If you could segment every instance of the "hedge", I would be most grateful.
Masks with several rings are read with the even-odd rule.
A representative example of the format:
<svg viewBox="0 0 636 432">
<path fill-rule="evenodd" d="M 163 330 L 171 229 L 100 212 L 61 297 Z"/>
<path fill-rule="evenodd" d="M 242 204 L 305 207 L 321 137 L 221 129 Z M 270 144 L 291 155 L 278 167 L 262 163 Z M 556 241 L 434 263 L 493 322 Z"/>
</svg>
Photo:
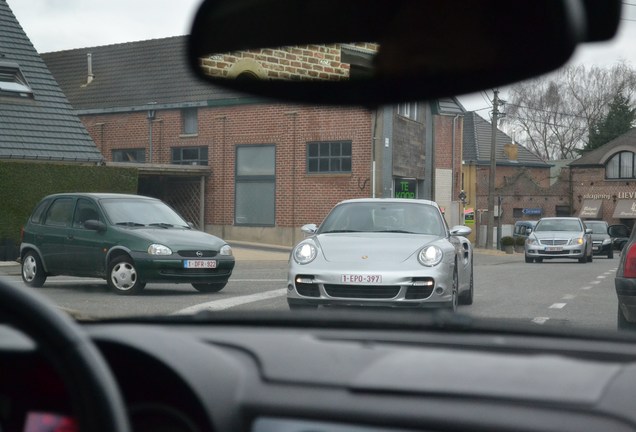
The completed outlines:
<svg viewBox="0 0 636 432">
<path fill-rule="evenodd" d="M 138 171 L 134 168 L 125 168 L 89 165 L 82 165 L 9 161 L 0 161 L 0 248 L 8 249 L 11 244 L 18 245 L 20 240 L 20 230 L 35 206 L 44 196 L 55 193 L 70 192 L 103 192 L 136 193 L 138 186 Z M 16 258 L 3 258 L 0 250 L 0 260 Z"/>
</svg>

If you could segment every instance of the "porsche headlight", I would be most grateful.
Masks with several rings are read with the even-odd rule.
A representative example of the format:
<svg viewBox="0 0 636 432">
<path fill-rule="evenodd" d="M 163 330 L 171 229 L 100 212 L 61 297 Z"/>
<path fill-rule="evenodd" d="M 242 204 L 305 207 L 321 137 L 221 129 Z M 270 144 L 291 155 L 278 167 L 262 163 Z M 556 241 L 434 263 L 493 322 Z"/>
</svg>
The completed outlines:
<svg viewBox="0 0 636 432">
<path fill-rule="evenodd" d="M 160 255 L 164 256 L 167 255 L 171 255 L 172 253 L 171 249 L 166 246 L 159 244 L 151 244 L 148 248 L 147 252 L 151 255 Z"/>
<path fill-rule="evenodd" d="M 298 264 L 307 264 L 311 262 L 316 258 L 317 254 L 317 249 L 315 245 L 311 242 L 303 242 L 296 246 L 293 252 L 293 256 L 295 260 Z"/>
<path fill-rule="evenodd" d="M 572 238 L 569 243 L 571 245 L 581 245 L 585 242 L 584 241 L 583 237 L 575 237 L 577 238 Z"/>
<path fill-rule="evenodd" d="M 423 248 L 418 255 L 418 260 L 422 265 L 431 267 L 436 265 L 441 262 L 443 257 L 443 253 L 441 249 L 437 246 L 432 245 Z"/>
<path fill-rule="evenodd" d="M 219 255 L 224 256 L 233 256 L 232 249 L 229 245 L 225 244 L 227 245 L 222 246 L 219 251 Z"/>
</svg>

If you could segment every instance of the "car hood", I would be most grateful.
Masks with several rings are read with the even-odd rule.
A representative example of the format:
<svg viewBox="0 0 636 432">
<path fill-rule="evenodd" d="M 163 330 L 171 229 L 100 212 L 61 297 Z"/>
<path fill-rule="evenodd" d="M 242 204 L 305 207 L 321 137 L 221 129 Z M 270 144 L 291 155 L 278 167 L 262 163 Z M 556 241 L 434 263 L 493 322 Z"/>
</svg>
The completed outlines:
<svg viewBox="0 0 636 432">
<path fill-rule="evenodd" d="M 531 234 L 538 239 L 544 240 L 545 239 L 568 239 L 582 236 L 583 234 L 582 232 L 570 231 L 544 231 L 536 232 L 536 231 Z"/>
<path fill-rule="evenodd" d="M 126 231 L 130 234 L 133 234 L 150 242 L 164 245 L 174 250 L 187 249 L 219 250 L 226 242 L 215 236 L 201 231 L 177 228 L 134 227 L 136 228 L 118 228 Z"/>
<path fill-rule="evenodd" d="M 425 245 L 442 238 L 434 235 L 418 235 L 387 233 L 339 233 L 337 234 L 324 234 L 317 236 L 315 240 L 319 246 L 326 261 L 337 262 L 358 262 L 361 256 L 366 256 L 369 263 L 398 263 L 403 262 Z"/>
</svg>

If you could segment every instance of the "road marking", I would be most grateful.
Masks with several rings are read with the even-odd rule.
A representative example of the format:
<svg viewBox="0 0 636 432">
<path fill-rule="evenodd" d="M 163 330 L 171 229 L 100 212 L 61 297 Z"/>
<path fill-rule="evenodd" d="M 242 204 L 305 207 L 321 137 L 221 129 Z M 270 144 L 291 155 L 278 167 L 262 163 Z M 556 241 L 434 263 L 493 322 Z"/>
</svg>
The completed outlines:
<svg viewBox="0 0 636 432">
<path fill-rule="evenodd" d="M 607 277 L 603 275 L 599 275 L 598 277 L 597 275 L 597 279 L 604 279 Z"/>
<path fill-rule="evenodd" d="M 586 286 L 584 287 L 580 288 L 583 290 L 588 290 L 592 288 L 591 286 Z"/>
<path fill-rule="evenodd" d="M 532 321 L 533 323 L 541 325 L 548 321 L 551 318 L 547 317 L 535 317 Z"/>
<path fill-rule="evenodd" d="M 600 281 L 592 281 L 589 283 L 593 284 L 597 285 L 595 284 L 600 284 Z"/>
<path fill-rule="evenodd" d="M 203 303 L 186 308 L 180 310 L 172 313 L 172 315 L 192 314 L 203 311 L 218 311 L 227 309 L 249 303 L 270 299 L 286 295 L 287 289 L 283 288 L 255 294 L 240 296 L 219 300 L 212 301 Z"/>
<path fill-rule="evenodd" d="M 566 303 L 555 303 L 550 306 L 549 305 L 549 309 L 561 309 L 566 306 Z"/>
<path fill-rule="evenodd" d="M 565 300 L 571 300 L 575 298 L 576 296 L 571 294 L 568 294 L 564 295 L 562 299 Z"/>
</svg>

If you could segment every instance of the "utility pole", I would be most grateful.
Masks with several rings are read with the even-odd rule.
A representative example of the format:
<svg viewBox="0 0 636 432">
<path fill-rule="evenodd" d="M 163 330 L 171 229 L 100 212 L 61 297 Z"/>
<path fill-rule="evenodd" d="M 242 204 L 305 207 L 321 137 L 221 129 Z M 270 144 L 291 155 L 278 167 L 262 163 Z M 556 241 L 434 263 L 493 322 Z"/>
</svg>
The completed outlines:
<svg viewBox="0 0 636 432">
<path fill-rule="evenodd" d="M 498 95 L 499 91 L 495 89 L 493 99 L 492 124 L 491 150 L 490 155 L 490 168 L 488 194 L 488 221 L 486 239 L 486 249 L 493 249 L 493 242 L 494 212 L 495 188 L 496 164 L 496 141 L 498 117 L 499 113 L 498 110 L 499 100 Z"/>
</svg>

